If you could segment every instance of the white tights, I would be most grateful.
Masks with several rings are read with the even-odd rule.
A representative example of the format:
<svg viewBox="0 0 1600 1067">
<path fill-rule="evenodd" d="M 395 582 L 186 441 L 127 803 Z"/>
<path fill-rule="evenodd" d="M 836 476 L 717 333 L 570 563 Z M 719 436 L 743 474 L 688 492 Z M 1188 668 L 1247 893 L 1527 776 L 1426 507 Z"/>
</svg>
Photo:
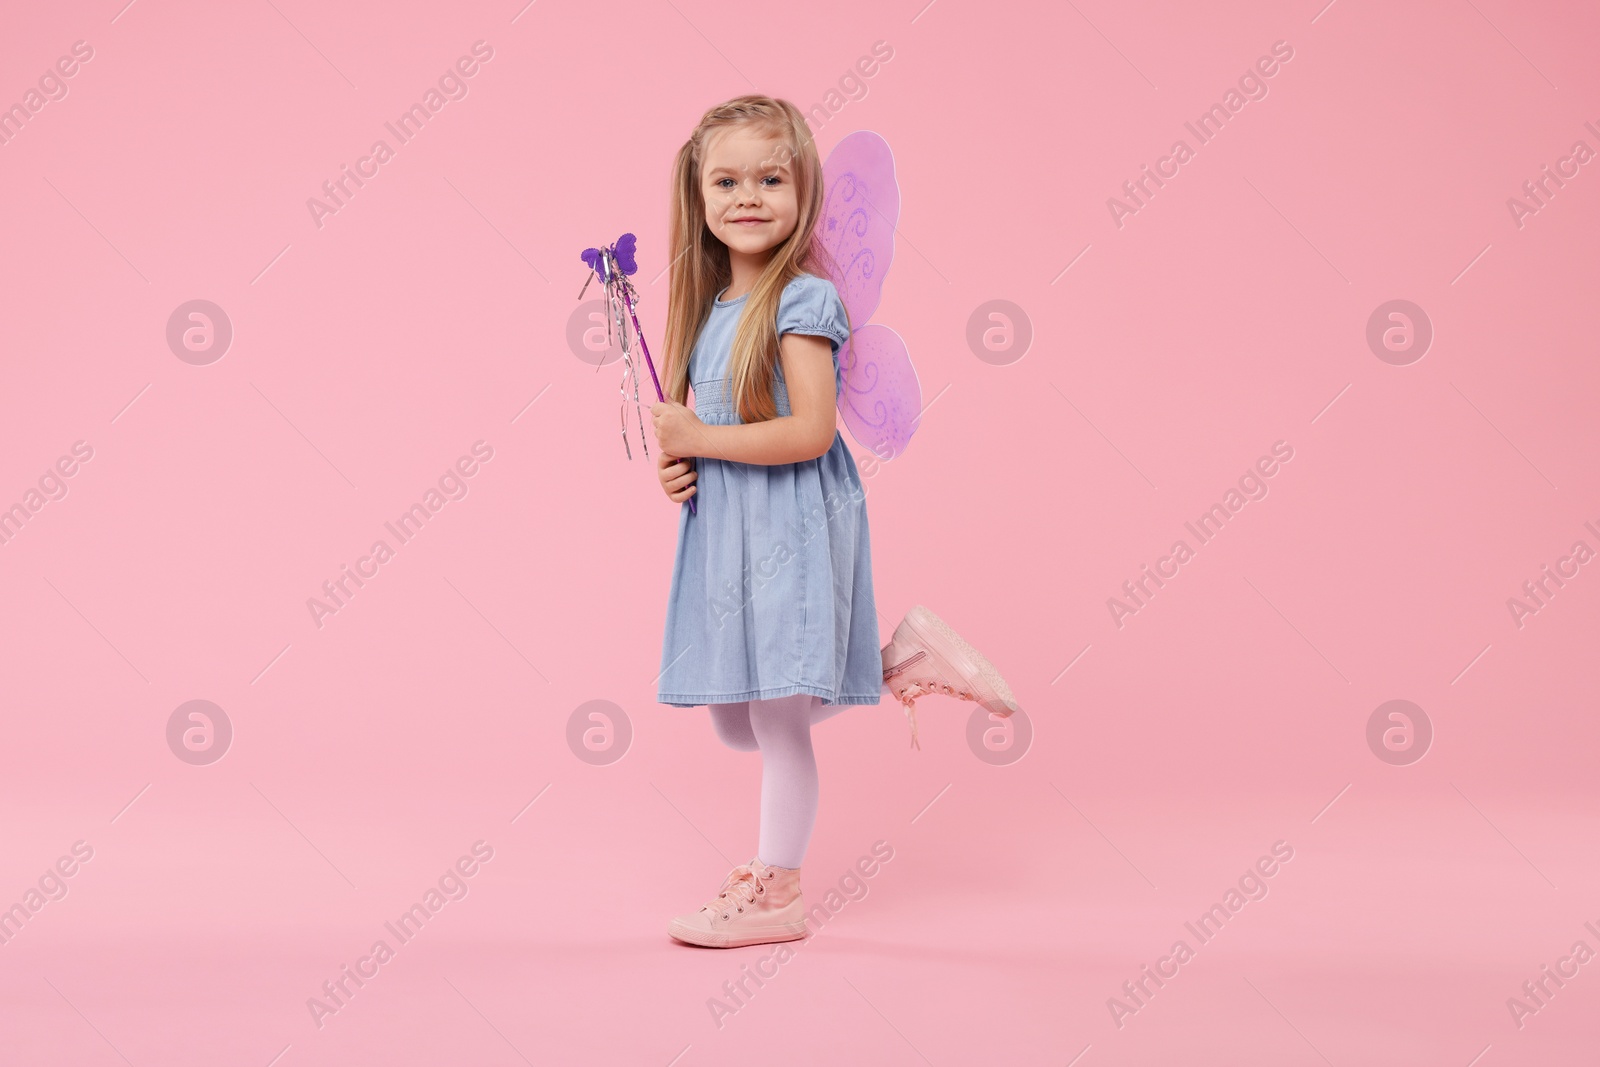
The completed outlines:
<svg viewBox="0 0 1600 1067">
<path fill-rule="evenodd" d="M 810 732 L 813 725 L 846 710 L 850 705 L 822 705 L 820 696 L 798 694 L 779 698 L 709 705 L 712 724 L 719 739 L 731 749 L 762 752 L 762 780 L 757 858 L 765 864 L 788 868 L 801 867 L 814 825 L 819 795 L 819 780 Z"/>
</svg>

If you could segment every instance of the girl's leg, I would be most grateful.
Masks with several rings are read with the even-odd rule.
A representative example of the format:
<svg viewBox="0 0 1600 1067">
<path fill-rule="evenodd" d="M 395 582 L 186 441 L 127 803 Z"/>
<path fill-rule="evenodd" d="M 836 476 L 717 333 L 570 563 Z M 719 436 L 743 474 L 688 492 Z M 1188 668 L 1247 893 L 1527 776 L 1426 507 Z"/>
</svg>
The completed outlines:
<svg viewBox="0 0 1600 1067">
<path fill-rule="evenodd" d="M 814 825 L 818 804 L 819 782 L 810 733 L 813 711 L 820 703 L 820 698 L 807 693 L 749 703 L 749 722 L 762 754 L 762 778 L 760 828 L 757 857 L 763 864 L 794 869 L 801 867 Z"/>
<path fill-rule="evenodd" d="M 751 726 L 748 701 L 724 704 L 712 704 L 708 706 L 713 727 L 719 739 L 730 748 L 741 751 L 755 751 L 759 746 Z"/>
</svg>

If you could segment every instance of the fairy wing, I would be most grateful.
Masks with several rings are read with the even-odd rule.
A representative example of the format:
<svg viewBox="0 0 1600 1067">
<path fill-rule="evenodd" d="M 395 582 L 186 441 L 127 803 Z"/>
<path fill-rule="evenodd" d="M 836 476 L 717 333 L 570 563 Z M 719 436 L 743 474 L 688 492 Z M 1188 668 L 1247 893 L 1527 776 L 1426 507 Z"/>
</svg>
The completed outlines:
<svg viewBox="0 0 1600 1067">
<path fill-rule="evenodd" d="M 921 408 L 920 384 L 903 340 L 890 327 L 874 323 L 853 330 L 848 345 L 839 352 L 845 381 L 838 405 L 853 439 L 885 462 L 903 453 L 918 424 Z"/>
<path fill-rule="evenodd" d="M 826 256 L 828 273 L 849 314 L 853 334 L 839 354 L 843 383 L 837 405 L 853 438 L 886 461 L 903 452 L 916 428 L 921 408 L 920 385 L 902 338 L 886 325 L 865 325 L 880 303 L 883 282 L 893 257 L 895 227 L 901 203 L 892 154 L 886 141 L 874 131 L 856 131 L 839 141 L 824 164 L 824 206 L 817 233 Z"/>
</svg>

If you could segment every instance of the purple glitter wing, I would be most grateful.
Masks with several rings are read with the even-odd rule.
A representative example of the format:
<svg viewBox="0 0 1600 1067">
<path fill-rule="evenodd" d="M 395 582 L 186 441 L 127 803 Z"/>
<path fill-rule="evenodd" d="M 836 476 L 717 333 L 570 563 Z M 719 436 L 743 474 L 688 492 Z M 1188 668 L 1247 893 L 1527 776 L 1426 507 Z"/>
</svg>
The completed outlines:
<svg viewBox="0 0 1600 1067">
<path fill-rule="evenodd" d="M 886 141 L 873 131 L 857 131 L 840 140 L 824 164 L 824 206 L 818 229 L 819 241 L 827 254 L 829 275 L 849 314 L 853 335 L 838 354 L 844 383 L 837 403 L 848 429 L 858 443 L 886 461 L 903 452 L 915 430 L 921 408 L 920 384 L 902 339 L 889 327 L 866 324 L 879 305 L 883 282 L 892 260 L 900 200 L 892 154 Z"/>
<path fill-rule="evenodd" d="M 614 246 L 618 267 L 624 275 L 634 275 L 637 270 L 637 264 L 635 256 L 636 248 L 636 236 L 632 233 L 624 233 L 616 242 Z"/>
<path fill-rule="evenodd" d="M 591 270 L 598 271 L 599 267 L 600 249 L 590 247 L 584 250 L 581 254 L 581 258 L 586 264 L 590 266 Z"/>
<path fill-rule="evenodd" d="M 854 329 L 847 347 L 840 354 L 846 384 L 838 405 L 852 437 L 884 462 L 903 454 L 918 425 L 921 408 L 921 386 L 902 338 L 888 326 L 873 323 Z"/>
</svg>

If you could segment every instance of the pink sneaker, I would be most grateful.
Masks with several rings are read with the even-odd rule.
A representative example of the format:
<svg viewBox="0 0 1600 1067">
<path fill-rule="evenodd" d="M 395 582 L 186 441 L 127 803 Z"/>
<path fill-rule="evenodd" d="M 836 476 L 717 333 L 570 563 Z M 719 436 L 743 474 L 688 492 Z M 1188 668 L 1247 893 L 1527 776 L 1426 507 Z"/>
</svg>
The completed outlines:
<svg viewBox="0 0 1600 1067">
<path fill-rule="evenodd" d="M 916 605 L 907 612 L 883 652 L 884 680 L 904 705 L 911 728 L 913 747 L 920 749 L 913 701 L 920 695 L 938 693 L 976 702 L 996 714 L 1006 716 L 1020 709 L 1005 681 L 990 661 L 925 606 Z"/>
<path fill-rule="evenodd" d="M 717 897 L 694 913 L 677 916 L 669 922 L 668 934 L 681 942 L 707 947 L 726 948 L 794 940 L 805 936 L 806 919 L 800 889 L 800 870 L 768 866 L 753 858 L 748 864 L 735 867 L 726 878 Z"/>
</svg>

